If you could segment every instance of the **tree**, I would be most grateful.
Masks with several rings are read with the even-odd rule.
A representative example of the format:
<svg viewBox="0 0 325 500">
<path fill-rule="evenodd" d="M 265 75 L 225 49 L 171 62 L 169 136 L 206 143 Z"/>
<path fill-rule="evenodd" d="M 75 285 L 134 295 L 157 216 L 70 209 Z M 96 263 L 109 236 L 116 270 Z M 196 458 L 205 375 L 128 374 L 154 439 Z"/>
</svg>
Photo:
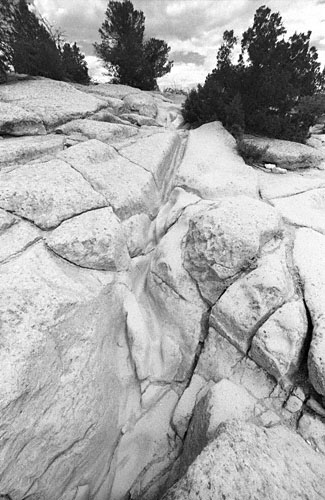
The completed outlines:
<svg viewBox="0 0 325 500">
<path fill-rule="evenodd" d="M 76 43 L 72 45 L 66 42 L 61 49 L 61 55 L 63 67 L 65 74 L 66 78 L 70 81 L 85 84 L 89 83 L 90 79 L 88 72 L 87 64 L 85 60 L 85 56 L 81 52 L 79 48 Z"/>
<path fill-rule="evenodd" d="M 13 4 L 8 0 L 2 0 L 0 4 L 0 82 L 6 80 L 6 73 L 8 70 L 12 61 L 12 47 L 14 36 L 14 28 L 15 8 Z"/>
<path fill-rule="evenodd" d="M 130 0 L 125 0 L 122 2 L 111 0 L 108 4 L 106 12 L 106 18 L 99 30 L 101 39 L 101 43 L 95 43 L 94 45 L 97 55 L 103 60 L 106 67 L 116 83 L 125 84 L 149 90 L 155 88 L 157 84 L 156 79 L 162 76 L 170 71 L 173 63 L 168 61 L 168 54 L 170 49 L 164 41 L 151 38 L 145 42 L 144 38 L 145 22 L 145 17 L 142 11 L 137 11 Z"/>
<path fill-rule="evenodd" d="M 232 31 L 225 31 L 223 43 L 218 52 L 216 69 L 208 76 L 203 87 L 198 88 L 197 95 L 191 94 L 184 108 L 184 119 L 193 118 L 192 107 L 198 109 L 198 99 L 204 112 L 199 118 L 198 123 L 218 117 L 230 130 L 235 126 L 256 133 L 292 140 L 304 141 L 308 134 L 308 129 L 317 115 L 306 111 L 306 100 L 303 106 L 298 105 L 304 97 L 311 96 L 321 88 L 323 81 L 316 49 L 310 46 L 310 33 L 295 33 L 289 39 L 285 39 L 286 30 L 282 23 L 282 19 L 279 13 L 272 13 L 269 8 L 262 6 L 255 13 L 253 25 L 243 33 L 241 41 L 241 53 L 237 64 L 233 64 L 231 56 L 236 40 Z"/>
</svg>

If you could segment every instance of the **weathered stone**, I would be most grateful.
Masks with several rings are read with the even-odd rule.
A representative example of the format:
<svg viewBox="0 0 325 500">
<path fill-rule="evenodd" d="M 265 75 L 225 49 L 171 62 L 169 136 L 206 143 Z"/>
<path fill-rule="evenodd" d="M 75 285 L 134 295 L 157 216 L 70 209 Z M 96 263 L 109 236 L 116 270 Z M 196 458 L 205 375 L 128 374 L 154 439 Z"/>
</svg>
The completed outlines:
<svg viewBox="0 0 325 500">
<path fill-rule="evenodd" d="M 325 188 L 320 188 L 307 191 L 307 192 L 284 198 L 271 200 L 271 202 L 282 215 L 285 220 L 294 225 L 308 227 L 325 234 Z"/>
<path fill-rule="evenodd" d="M 85 86 L 84 85 L 82 89 L 84 92 L 97 95 L 102 98 L 104 97 L 108 104 L 111 105 L 111 99 L 118 100 L 122 100 L 126 96 L 132 94 L 142 93 L 141 90 L 136 88 L 125 85 L 103 83 L 105 84 L 100 84 Z"/>
<path fill-rule="evenodd" d="M 175 185 L 183 188 L 196 194 L 205 199 L 216 200 L 226 196 L 234 196 L 243 194 L 247 196 L 257 197 L 257 181 L 256 172 L 243 161 L 239 156 L 236 150 L 236 141 L 222 126 L 220 122 L 212 122 L 190 131 L 187 145 L 184 157 L 177 174 L 175 181 Z"/>
<path fill-rule="evenodd" d="M 144 253 L 149 240 L 149 232 L 151 224 L 151 221 L 147 214 L 141 213 L 143 214 L 137 214 L 129 218 L 123 222 L 122 226 L 125 233 L 126 240 L 129 253 L 131 257 L 135 257 L 139 255 Z"/>
<path fill-rule="evenodd" d="M 261 162 L 275 163 L 279 167 L 289 170 L 293 170 L 318 167 L 320 163 L 325 160 L 325 154 L 309 146 L 299 143 L 289 141 L 270 138 L 248 136 L 243 139 L 245 143 L 254 145 L 262 154 Z M 266 151 L 262 151 L 266 148 Z"/>
<path fill-rule="evenodd" d="M 24 137 L 0 141 L 0 169 L 9 166 L 27 162 L 45 155 L 55 154 L 63 150 L 65 141 L 64 136 L 52 135 L 46 135 L 48 136 L 30 137 Z"/>
<path fill-rule="evenodd" d="M 173 434 L 170 425 L 170 420 L 177 401 L 177 394 L 173 391 L 169 391 L 155 406 L 131 427 L 124 430 L 123 436 L 117 449 L 115 460 L 116 460 L 116 472 L 110 494 L 110 498 L 117 500 L 122 500 L 129 491 L 133 497 L 138 497 L 141 491 L 143 491 L 150 482 L 165 471 L 171 464 L 177 450 L 173 450 L 173 441 L 168 437 Z M 151 459 L 155 457 L 154 461 Z"/>
<path fill-rule="evenodd" d="M 174 173 L 174 169 L 173 158 L 180 144 L 180 138 L 178 134 L 173 132 L 166 132 L 147 137 L 138 140 L 135 144 L 119 149 L 119 153 L 131 161 L 139 165 L 149 172 L 151 172 L 156 182 L 158 189 L 166 188 L 171 177 Z"/>
<path fill-rule="evenodd" d="M 325 172 L 317 169 L 309 169 L 304 171 L 294 172 L 289 172 L 284 176 L 269 175 L 258 169 L 259 188 L 260 193 L 263 199 L 270 200 L 276 198 L 286 197 L 303 193 L 313 189 L 324 188 L 325 186 Z"/>
<path fill-rule="evenodd" d="M 69 84 L 64 82 L 55 81 L 44 78 L 35 78 L 30 80 L 18 81 L 13 83 L 1 85 L 0 94 L 0 101 L 2 100 L 18 106 L 37 116 L 46 126 L 51 128 L 61 123 L 93 113 L 106 106 L 103 101 L 79 91 Z"/>
<path fill-rule="evenodd" d="M 0 263 L 1 263 L 18 254 L 26 249 L 31 245 L 41 238 L 41 231 L 33 225 L 25 221 L 13 218 L 15 219 L 12 224 L 0 233 Z"/>
<path fill-rule="evenodd" d="M 310 313 L 313 326 L 312 339 L 308 355 L 308 365 L 309 377 L 311 382 L 318 393 L 325 395 L 325 293 L 325 236 L 309 229 L 299 229 L 296 233 L 296 237 L 294 247 L 294 262 L 297 267 L 303 287 L 304 296 L 308 309 Z"/>
<path fill-rule="evenodd" d="M 244 197 L 226 199 L 197 215 L 191 220 L 189 229 L 184 246 L 184 266 L 196 281 L 204 298 L 212 304 L 216 302 L 224 290 L 244 272 L 256 266 L 256 260 L 261 253 L 265 245 L 277 247 L 282 237 L 282 229 L 281 220 L 277 212 L 264 203 Z"/>
<path fill-rule="evenodd" d="M 161 127 L 161 125 L 153 118 L 147 116 L 143 116 L 135 113 L 124 113 L 120 115 L 122 119 L 139 126 L 154 126 Z"/>
<path fill-rule="evenodd" d="M 96 139 L 93 139 L 88 141 L 82 142 L 63 151 L 57 154 L 57 158 L 59 158 L 70 164 L 72 166 L 77 169 L 85 168 L 105 161 L 116 156 L 116 152 L 114 148 Z"/>
<path fill-rule="evenodd" d="M 283 394 L 279 397 L 273 394 L 276 387 L 276 381 L 263 369 L 258 366 L 254 361 L 247 357 L 243 357 L 233 369 L 230 378 L 231 381 L 238 385 L 242 386 L 252 395 L 257 399 L 265 401 L 269 398 L 273 397 L 279 401 L 282 407 L 283 403 Z M 272 409 L 274 406 L 272 403 Z"/>
<path fill-rule="evenodd" d="M 46 134 L 46 130 L 41 120 L 34 114 L 23 109 L 24 108 L 0 101 L 0 134 L 13 136 L 36 135 L 42 135 Z"/>
<path fill-rule="evenodd" d="M 90 119 L 92 120 L 104 122 L 113 123 L 123 125 L 131 125 L 129 124 L 133 122 L 131 120 L 127 120 L 127 118 L 123 119 L 123 116 L 120 117 L 105 109 L 99 111 L 91 116 Z"/>
<path fill-rule="evenodd" d="M 240 422 L 231 422 L 220 425 L 215 440 L 208 445 L 189 468 L 184 477 L 164 495 L 163 500 L 203 500 L 215 498 L 250 500 L 264 498 L 271 500 L 286 500 L 290 498 L 301 500 L 308 498 L 315 500 L 322 500 L 325 486 L 324 460 L 322 456 L 316 453 L 296 434 L 284 427 L 278 426 L 269 429 L 265 428 L 260 428 L 252 424 Z"/>
<path fill-rule="evenodd" d="M 132 112 L 135 111 L 144 116 L 152 118 L 156 118 L 158 111 L 157 106 L 153 97 L 148 94 L 142 92 L 140 93 L 134 93 L 126 95 L 123 99 L 123 101 L 127 109 L 128 109 Z"/>
<path fill-rule="evenodd" d="M 300 411 L 303 405 L 303 401 L 301 399 L 294 395 L 291 395 L 285 403 L 284 408 L 291 413 L 296 413 Z"/>
<path fill-rule="evenodd" d="M 90 211 L 64 222 L 46 238 L 47 245 L 57 254 L 69 261 L 79 266 L 93 269 L 111 271 L 126 271 L 130 265 L 125 236 L 120 223 L 111 208 L 104 208 Z"/>
<path fill-rule="evenodd" d="M 281 248 L 272 254 L 267 254 L 260 259 L 258 267 L 242 278 L 238 280 L 227 289 L 213 308 L 210 317 L 210 324 L 240 350 L 244 353 L 248 352 L 251 346 L 252 338 L 263 323 L 294 294 L 294 284 L 286 266 L 285 249 Z"/>
<path fill-rule="evenodd" d="M 109 143 L 120 141 L 125 138 L 132 137 L 138 133 L 135 127 L 128 125 L 123 125 L 98 121 L 87 119 L 78 119 L 67 123 L 56 129 L 57 132 L 63 133 L 68 135 L 74 133 L 82 134 L 85 138 L 85 140 L 90 139 L 95 139 Z"/>
<path fill-rule="evenodd" d="M 181 459 L 182 463 L 182 468 L 191 464 L 211 439 L 213 439 L 220 424 L 233 419 L 245 420 L 253 418 L 256 399 L 249 394 L 246 389 L 226 379 L 224 379 L 213 385 L 199 401 L 196 406 L 187 432 Z"/>
<path fill-rule="evenodd" d="M 1 209 L 0 210 L 0 234 L 2 233 L 9 228 L 19 220 L 18 218 L 11 214 Z"/>
<path fill-rule="evenodd" d="M 325 425 L 324 420 L 319 419 L 312 415 L 306 413 L 300 418 L 298 426 L 298 431 L 304 439 L 316 449 L 316 451 L 320 451 L 321 453 L 325 454 Z"/>
<path fill-rule="evenodd" d="M 91 209 L 106 206 L 105 199 L 98 193 L 75 171 L 67 164 L 60 160 L 53 160 L 46 163 L 22 166 L 10 172 L 0 174 L 0 206 L 4 209 L 24 217 L 30 220 L 43 229 L 48 229 L 56 226 L 66 219 Z"/>
<path fill-rule="evenodd" d="M 0 266 L 0 312 L 2 328 L 1 340 L 0 406 L 3 443 L 0 452 L 1 491 L 13 498 L 23 498 L 28 495 L 37 498 L 58 500 L 69 497 L 69 489 L 90 479 L 91 495 L 105 496 L 107 489 L 102 490 L 121 429 L 132 414 L 136 415 L 138 395 L 124 335 L 124 318 L 122 308 L 122 289 L 112 284 L 112 274 L 80 269 L 50 255 L 39 242 L 13 260 Z"/>
<path fill-rule="evenodd" d="M 192 378 L 189 386 L 185 390 L 180 399 L 175 409 L 172 420 L 172 424 L 179 437 L 183 439 L 188 427 L 190 420 L 192 417 L 198 394 L 206 385 L 207 387 L 207 382 L 200 376 L 195 374 Z"/>
<path fill-rule="evenodd" d="M 273 314 L 269 318 L 257 331 L 253 338 L 251 348 L 249 355 L 261 366 L 269 373 L 278 379 L 288 376 L 297 371 L 300 363 L 304 354 L 304 345 L 306 340 L 308 325 L 305 308 L 302 301 L 296 301 L 285 304 Z"/>
<path fill-rule="evenodd" d="M 204 346 L 199 358 L 195 372 L 207 380 L 211 380 L 218 382 L 224 378 L 231 378 L 235 367 L 243 357 L 243 354 L 226 339 L 213 328 L 209 328 L 209 332 L 207 338 L 205 339 Z"/>
</svg>

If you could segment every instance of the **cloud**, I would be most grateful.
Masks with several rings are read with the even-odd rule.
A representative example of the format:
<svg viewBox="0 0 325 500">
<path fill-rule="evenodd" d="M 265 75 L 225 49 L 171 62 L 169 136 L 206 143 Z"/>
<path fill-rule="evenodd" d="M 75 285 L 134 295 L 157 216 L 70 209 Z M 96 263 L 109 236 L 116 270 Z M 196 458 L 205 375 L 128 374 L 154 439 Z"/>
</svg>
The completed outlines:
<svg viewBox="0 0 325 500">
<path fill-rule="evenodd" d="M 173 51 L 170 55 L 169 59 L 174 61 L 174 63 L 193 63 L 197 65 L 201 65 L 204 64 L 206 57 L 197 52 L 189 51 L 190 52 L 182 51 Z"/>
</svg>

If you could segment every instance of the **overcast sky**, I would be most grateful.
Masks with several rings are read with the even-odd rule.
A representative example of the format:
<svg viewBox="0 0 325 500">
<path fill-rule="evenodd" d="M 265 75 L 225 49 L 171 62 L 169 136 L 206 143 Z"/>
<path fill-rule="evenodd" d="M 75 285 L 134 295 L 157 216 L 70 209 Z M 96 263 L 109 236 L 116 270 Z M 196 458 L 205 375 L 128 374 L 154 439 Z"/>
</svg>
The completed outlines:
<svg viewBox="0 0 325 500">
<path fill-rule="evenodd" d="M 266 3 L 261 0 L 132 0 L 135 8 L 144 12 L 146 19 L 146 36 L 164 39 L 171 48 L 171 59 L 175 60 L 172 71 L 157 82 L 162 86 L 176 86 L 185 88 L 204 82 L 206 75 L 215 67 L 217 51 L 221 41 L 223 32 L 227 29 L 234 29 L 236 35 L 240 36 L 252 23 L 254 13 L 259 6 L 266 4 L 273 11 L 279 11 L 288 33 L 312 31 L 312 42 L 317 48 L 320 62 L 325 65 L 325 0 L 270 0 Z M 68 41 L 72 42 L 76 41 L 86 55 L 91 76 L 98 81 L 109 81 L 104 76 L 100 61 L 95 57 L 92 43 L 99 40 L 98 30 L 104 19 L 108 0 L 34 0 L 35 5 L 40 13 L 56 26 L 63 30 Z"/>
</svg>

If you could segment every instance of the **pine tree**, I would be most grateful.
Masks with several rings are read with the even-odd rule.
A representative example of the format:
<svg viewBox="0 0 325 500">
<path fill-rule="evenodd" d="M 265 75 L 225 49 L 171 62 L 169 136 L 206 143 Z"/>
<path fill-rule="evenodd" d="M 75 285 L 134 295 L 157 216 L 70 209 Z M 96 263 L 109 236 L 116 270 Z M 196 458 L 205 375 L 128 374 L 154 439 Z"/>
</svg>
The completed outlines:
<svg viewBox="0 0 325 500">
<path fill-rule="evenodd" d="M 108 4 L 106 12 L 106 17 L 99 32 L 101 37 L 101 43 L 95 43 L 94 46 L 97 54 L 103 61 L 105 66 L 108 70 L 110 75 L 114 77 L 114 81 L 122 84 L 126 84 L 144 89 L 152 89 L 156 87 L 156 79 L 170 71 L 173 63 L 168 61 L 168 53 L 170 49 L 164 41 L 152 38 L 147 41 L 144 40 L 145 21 L 145 17 L 142 11 L 137 11 L 130 0 L 125 0 L 121 2 L 115 0 L 111 0 Z"/>
<path fill-rule="evenodd" d="M 87 64 L 85 60 L 85 56 L 81 52 L 79 48 L 76 43 L 72 45 L 66 42 L 61 49 L 61 57 L 64 71 L 67 79 L 70 81 L 78 83 L 87 84 L 90 82 L 90 77 L 89 77 Z"/>
</svg>

